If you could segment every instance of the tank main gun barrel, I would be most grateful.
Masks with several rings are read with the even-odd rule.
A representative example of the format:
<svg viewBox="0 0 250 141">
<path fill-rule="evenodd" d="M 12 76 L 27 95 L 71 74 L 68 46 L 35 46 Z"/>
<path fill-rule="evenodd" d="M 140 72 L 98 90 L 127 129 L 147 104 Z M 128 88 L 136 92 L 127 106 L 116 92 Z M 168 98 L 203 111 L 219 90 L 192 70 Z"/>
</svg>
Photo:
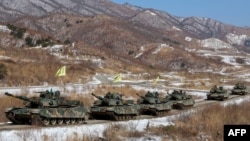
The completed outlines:
<svg viewBox="0 0 250 141">
<path fill-rule="evenodd" d="M 98 99 L 102 101 L 105 101 L 105 99 L 100 96 L 98 96 L 93 93 L 90 94 L 92 95 Z"/>
<path fill-rule="evenodd" d="M 137 92 L 136 94 L 136 95 L 144 99 L 146 97 L 139 95 Z"/>
<path fill-rule="evenodd" d="M 26 101 L 32 102 L 34 102 L 25 96 L 16 96 L 7 92 L 5 92 L 5 95 L 16 98 Z"/>
<path fill-rule="evenodd" d="M 140 95 L 137 93 L 136 94 L 136 95 L 147 101 L 148 101 L 145 97 Z"/>
<path fill-rule="evenodd" d="M 93 93 L 90 95 L 92 95 L 101 101 L 102 104 L 106 105 L 110 104 L 109 103 L 108 99 L 104 98 L 100 96 L 98 96 Z"/>
</svg>

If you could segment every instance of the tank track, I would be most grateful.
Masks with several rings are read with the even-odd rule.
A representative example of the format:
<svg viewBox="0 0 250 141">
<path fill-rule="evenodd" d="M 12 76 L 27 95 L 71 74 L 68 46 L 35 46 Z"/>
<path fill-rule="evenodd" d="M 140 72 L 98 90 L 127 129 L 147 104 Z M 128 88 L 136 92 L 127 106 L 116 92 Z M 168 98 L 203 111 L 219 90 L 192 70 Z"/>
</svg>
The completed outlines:
<svg viewBox="0 0 250 141">
<path fill-rule="evenodd" d="M 150 115 L 159 116 L 163 116 L 167 114 L 170 110 L 163 110 L 159 111 L 155 109 L 141 109 L 140 114 L 141 115 Z"/>
<path fill-rule="evenodd" d="M 116 121 L 124 121 L 129 120 L 136 119 L 136 115 L 114 115 L 113 119 Z"/>
<path fill-rule="evenodd" d="M 38 115 L 32 115 L 31 122 L 32 125 L 37 126 L 49 126 L 66 125 L 77 125 L 86 124 L 86 120 L 88 119 L 82 118 L 49 118 L 41 117 Z"/>
</svg>

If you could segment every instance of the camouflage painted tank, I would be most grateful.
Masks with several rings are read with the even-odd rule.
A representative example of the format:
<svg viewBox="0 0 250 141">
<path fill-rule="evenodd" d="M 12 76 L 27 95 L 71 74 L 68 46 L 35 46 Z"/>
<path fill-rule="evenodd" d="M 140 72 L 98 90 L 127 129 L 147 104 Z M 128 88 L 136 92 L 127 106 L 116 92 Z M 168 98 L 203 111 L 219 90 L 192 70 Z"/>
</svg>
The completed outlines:
<svg viewBox="0 0 250 141">
<path fill-rule="evenodd" d="M 122 94 L 116 93 L 112 93 L 108 92 L 104 97 L 98 96 L 92 93 L 92 95 L 98 99 L 94 102 L 93 106 L 90 107 L 91 115 L 94 119 L 105 119 L 116 120 L 116 121 L 120 120 L 124 120 L 135 119 L 138 114 L 137 105 L 134 104 L 133 100 L 122 100 Z"/>
<path fill-rule="evenodd" d="M 174 90 L 173 92 L 165 97 L 163 101 L 172 101 L 173 103 L 173 108 L 176 109 L 183 109 L 187 107 L 191 107 L 195 104 L 195 100 L 193 99 L 191 95 L 187 95 L 185 91 L 184 93 L 181 89 L 180 91 Z"/>
<path fill-rule="evenodd" d="M 137 95 L 142 98 L 137 101 L 139 109 L 140 114 L 145 115 L 151 115 L 160 116 L 165 114 L 172 109 L 172 102 L 168 101 L 169 102 L 162 102 L 160 99 L 158 92 L 149 92 L 149 91 L 143 96 L 142 96 L 138 94 Z"/>
<path fill-rule="evenodd" d="M 216 85 L 210 89 L 209 93 L 207 93 L 207 100 L 212 100 L 212 99 L 216 100 L 220 100 L 222 101 L 226 99 L 228 99 L 229 95 L 228 91 L 221 86 L 219 86 L 219 89 Z"/>
<path fill-rule="evenodd" d="M 20 99 L 24 101 L 25 107 L 18 107 L 20 108 L 15 107 L 7 109 L 6 108 L 5 114 L 6 112 L 6 117 L 14 124 L 21 124 L 44 125 L 46 126 L 51 125 L 74 124 L 83 124 L 88 118 L 88 114 L 87 110 L 84 106 L 83 103 L 78 100 L 67 100 L 60 96 L 60 91 L 57 91 L 50 93 L 47 91 L 45 92 L 40 92 L 40 97 L 33 97 L 29 98 L 25 96 L 15 96 L 7 92 L 6 91 L 5 95 Z"/>
<path fill-rule="evenodd" d="M 231 94 L 236 95 L 243 95 L 248 94 L 248 92 L 247 88 L 243 83 L 239 82 L 238 82 L 231 91 Z"/>
</svg>

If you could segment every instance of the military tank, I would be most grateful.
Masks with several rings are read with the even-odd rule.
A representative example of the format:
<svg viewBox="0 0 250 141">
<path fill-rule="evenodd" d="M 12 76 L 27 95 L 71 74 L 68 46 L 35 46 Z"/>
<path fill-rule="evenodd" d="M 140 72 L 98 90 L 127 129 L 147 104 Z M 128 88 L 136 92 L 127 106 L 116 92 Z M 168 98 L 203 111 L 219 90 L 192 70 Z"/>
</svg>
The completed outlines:
<svg viewBox="0 0 250 141">
<path fill-rule="evenodd" d="M 160 99 L 158 92 L 152 92 L 148 91 L 144 96 L 137 94 L 141 99 L 139 99 L 137 103 L 138 103 L 139 110 L 140 114 L 145 115 L 150 115 L 161 116 L 165 114 L 172 109 L 172 102 L 168 101 L 169 102 L 162 102 Z"/>
<path fill-rule="evenodd" d="M 108 92 L 104 97 L 98 96 L 93 93 L 91 94 L 99 100 L 94 101 L 93 107 L 92 105 L 90 109 L 91 114 L 91 118 L 92 117 L 95 119 L 105 119 L 118 121 L 125 120 L 135 119 L 138 114 L 137 105 L 135 105 L 133 100 L 123 100 L 122 98 L 122 94 L 116 93 L 112 93 Z"/>
<path fill-rule="evenodd" d="M 83 124 L 88 118 L 89 113 L 87 109 L 84 107 L 83 103 L 78 100 L 67 100 L 63 97 L 60 96 L 60 91 L 56 91 L 53 93 L 48 93 L 48 91 L 44 92 L 40 92 L 40 96 L 38 97 L 33 97 L 29 98 L 25 96 L 15 96 L 7 92 L 6 91 L 5 95 L 19 99 L 24 101 L 24 107 L 15 107 L 6 109 L 5 113 L 7 118 L 14 124 L 29 124 L 39 126 L 49 126 L 53 125 L 72 124 Z"/>
<path fill-rule="evenodd" d="M 229 95 L 228 91 L 221 86 L 217 87 L 216 85 L 210 89 L 209 93 L 207 93 L 207 100 L 219 100 L 224 101 L 222 100 L 228 99 Z"/>
<path fill-rule="evenodd" d="M 243 95 L 248 94 L 248 92 L 247 88 L 243 83 L 240 82 L 236 83 L 236 84 L 231 91 L 231 94 L 234 95 Z"/>
<path fill-rule="evenodd" d="M 167 96 L 162 100 L 166 102 L 168 101 L 172 101 L 172 108 L 177 109 L 183 109 L 185 108 L 194 106 L 195 102 L 195 101 L 191 95 L 187 95 L 185 91 L 184 93 L 181 89 L 180 91 L 174 90 L 172 93 L 167 95 Z"/>
</svg>

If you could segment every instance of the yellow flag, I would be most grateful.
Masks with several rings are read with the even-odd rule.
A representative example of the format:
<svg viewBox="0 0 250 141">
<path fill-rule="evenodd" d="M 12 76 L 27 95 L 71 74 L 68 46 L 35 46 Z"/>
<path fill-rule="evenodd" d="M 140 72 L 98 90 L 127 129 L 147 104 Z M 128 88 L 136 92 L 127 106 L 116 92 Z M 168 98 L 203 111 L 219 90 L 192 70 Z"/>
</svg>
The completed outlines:
<svg viewBox="0 0 250 141">
<path fill-rule="evenodd" d="M 56 76 L 60 77 L 61 76 L 66 76 L 66 66 L 61 66 L 63 67 L 59 68 L 55 75 Z"/>
<path fill-rule="evenodd" d="M 153 83 L 154 87 L 157 83 L 159 79 L 159 75 L 154 81 L 154 85 Z"/>
<path fill-rule="evenodd" d="M 121 73 L 119 74 L 117 74 L 114 78 L 113 82 L 118 82 L 122 80 L 122 76 Z"/>
</svg>

